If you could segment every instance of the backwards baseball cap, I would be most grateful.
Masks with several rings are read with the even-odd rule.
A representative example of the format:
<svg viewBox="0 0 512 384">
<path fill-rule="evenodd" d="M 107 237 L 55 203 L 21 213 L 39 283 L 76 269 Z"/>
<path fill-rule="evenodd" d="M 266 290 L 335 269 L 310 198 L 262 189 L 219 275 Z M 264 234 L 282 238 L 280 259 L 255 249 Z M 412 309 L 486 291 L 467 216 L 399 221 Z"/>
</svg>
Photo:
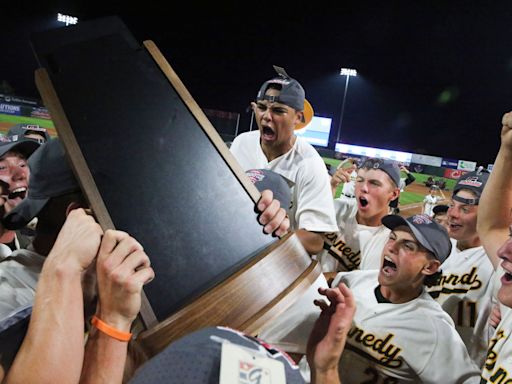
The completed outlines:
<svg viewBox="0 0 512 384">
<path fill-rule="evenodd" d="M 305 383 L 299 369 L 287 354 L 275 348 L 258 339 L 229 328 L 217 326 L 218 327 L 207 327 L 190 333 L 171 343 L 162 351 L 149 360 L 136 371 L 129 384 L 156 384 L 165 383 L 200 384 L 221 383 L 220 377 L 223 375 L 223 382 L 260 382 L 257 378 L 265 375 L 263 382 L 278 382 L 272 372 L 261 363 L 257 357 L 264 357 L 281 362 L 284 368 L 284 382 L 291 384 Z M 229 348 L 233 348 L 230 355 L 225 350 Z M 253 379 L 248 381 L 242 379 L 249 377 Z M 233 376 L 225 375 L 230 372 Z"/>
<path fill-rule="evenodd" d="M 40 125 L 22 124 L 17 124 L 12 127 L 8 130 L 7 136 L 21 139 L 24 138 L 28 140 L 32 140 L 40 143 L 48 141 L 50 138 L 50 136 L 45 128 L 38 126 Z M 44 138 L 42 142 L 32 137 L 26 137 L 31 134 L 34 133 L 41 135 Z"/>
<path fill-rule="evenodd" d="M 470 172 L 463 175 L 459 178 L 453 190 L 452 199 L 468 205 L 478 205 L 482 193 L 490 174 L 486 169 L 482 169 L 476 171 Z M 457 197 L 457 193 L 462 189 L 466 189 L 471 191 L 476 194 L 476 198 L 472 199 L 468 199 L 458 196 Z"/>
<path fill-rule="evenodd" d="M 267 189 L 272 190 L 274 198 L 280 202 L 280 206 L 287 211 L 291 208 L 291 190 L 285 178 L 281 175 L 271 170 L 265 169 L 251 169 L 246 171 L 246 174 L 260 192 Z"/>
<path fill-rule="evenodd" d="M 28 159 L 32 154 L 39 146 L 40 144 L 33 140 L 24 139 L 23 137 L 5 136 L 0 136 L 0 157 L 4 156 L 8 151 L 13 151 L 21 153 L 24 157 Z"/>
<path fill-rule="evenodd" d="M 391 160 L 378 158 L 367 158 L 362 162 L 361 168 L 370 169 L 377 169 L 381 170 L 386 173 L 390 177 L 397 187 L 400 185 L 400 170 L 397 162 Z"/>
<path fill-rule="evenodd" d="M 31 172 L 29 182 L 28 194 L 26 198 L 5 216 L 2 221 L 6 228 L 15 230 L 23 227 L 36 217 L 51 198 L 63 195 L 72 192 L 80 190 L 79 185 L 68 163 L 64 149 L 61 144 L 59 139 L 55 138 L 40 146 L 29 159 L 28 164 Z"/>
<path fill-rule="evenodd" d="M 445 213 L 448 211 L 449 206 L 447 205 L 436 205 L 433 209 L 434 216 L 435 215 Z"/>
<path fill-rule="evenodd" d="M 442 263 L 443 263 L 450 254 L 452 246 L 448 233 L 444 227 L 431 219 L 428 215 L 423 214 L 419 214 L 409 217 L 406 219 L 398 215 L 387 215 L 382 218 L 382 224 L 392 230 L 399 226 L 406 226 L 410 228 L 415 238 L 424 248 L 433 253 L 436 258 Z"/>
</svg>

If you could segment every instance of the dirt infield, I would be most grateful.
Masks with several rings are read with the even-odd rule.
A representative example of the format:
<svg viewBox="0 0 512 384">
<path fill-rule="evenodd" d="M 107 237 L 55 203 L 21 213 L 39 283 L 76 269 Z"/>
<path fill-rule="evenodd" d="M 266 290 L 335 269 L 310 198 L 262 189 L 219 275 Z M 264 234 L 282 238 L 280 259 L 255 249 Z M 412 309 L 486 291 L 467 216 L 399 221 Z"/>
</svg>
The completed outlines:
<svg viewBox="0 0 512 384">
<path fill-rule="evenodd" d="M 404 205 L 399 205 L 400 213 L 401 216 L 407 217 L 412 215 L 417 214 L 422 212 L 422 203 L 416 203 L 412 204 Z M 406 187 L 405 191 L 426 195 L 429 193 L 429 188 L 422 184 L 415 182 Z M 442 191 L 446 197 L 450 196 L 451 192 L 449 191 Z"/>
</svg>

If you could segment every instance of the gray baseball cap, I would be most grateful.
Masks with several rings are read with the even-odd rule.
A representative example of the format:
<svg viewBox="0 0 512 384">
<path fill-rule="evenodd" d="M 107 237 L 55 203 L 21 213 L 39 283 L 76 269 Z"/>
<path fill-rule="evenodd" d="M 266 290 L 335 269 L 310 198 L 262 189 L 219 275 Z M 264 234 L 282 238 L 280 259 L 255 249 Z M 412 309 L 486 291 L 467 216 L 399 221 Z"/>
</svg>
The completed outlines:
<svg viewBox="0 0 512 384">
<path fill-rule="evenodd" d="M 4 156 L 7 152 L 12 151 L 18 152 L 22 154 L 27 159 L 31 156 L 34 151 L 38 148 L 40 144 L 33 140 L 27 139 L 20 136 L 0 136 L 0 157 Z"/>
<path fill-rule="evenodd" d="M 414 236 L 419 243 L 429 251 L 433 253 L 436 258 L 442 263 L 447 259 L 450 254 L 452 246 L 449 235 L 445 228 L 433 220 L 427 215 L 423 214 L 419 214 L 407 218 L 397 215 L 387 215 L 382 218 L 382 224 L 392 230 L 399 226 L 408 226 L 411 230 Z"/>
<path fill-rule="evenodd" d="M 264 82 L 261 87 L 257 95 L 256 100 L 267 100 L 284 104 L 298 111 L 304 111 L 305 95 L 305 91 L 298 81 L 288 76 L 284 69 L 280 67 L 274 66 L 274 68 L 279 75 L 278 76 Z M 264 95 L 271 84 L 276 84 L 281 87 L 280 94 L 277 96 Z"/>
<path fill-rule="evenodd" d="M 269 169 L 251 169 L 246 171 L 246 174 L 260 192 L 267 189 L 272 190 L 274 198 L 280 202 L 280 206 L 287 211 L 291 208 L 291 190 L 285 178 L 281 175 Z"/>
<path fill-rule="evenodd" d="M 484 169 L 476 171 L 470 172 L 463 175 L 459 178 L 453 190 L 452 198 L 457 201 L 470 205 L 478 205 L 482 193 L 490 174 L 487 170 Z M 467 199 L 457 196 L 457 193 L 463 189 L 467 189 L 473 192 L 477 197 L 474 199 Z"/>
<path fill-rule="evenodd" d="M 28 140 L 33 140 L 39 143 L 39 141 L 33 138 L 27 137 L 25 136 L 31 133 L 36 133 L 44 137 L 44 142 L 48 141 L 50 138 L 48 131 L 44 128 L 38 125 L 24 124 L 16 124 L 9 129 L 7 136 L 19 138 L 25 138 Z"/>
<path fill-rule="evenodd" d="M 29 159 L 28 164 L 31 172 L 27 197 L 22 201 L 1 220 L 6 228 L 14 230 L 22 228 L 38 215 L 42 209 L 52 197 L 60 196 L 70 192 L 79 191 L 80 187 L 68 162 L 64 149 L 61 144 L 59 139 L 55 138 L 50 140 L 39 147 Z"/>
<path fill-rule="evenodd" d="M 387 174 L 388 174 L 397 187 L 400 185 L 400 170 L 398 165 L 396 161 L 386 159 L 376 158 L 366 158 L 362 163 L 361 168 L 366 169 L 377 169 L 381 170 Z"/>
<path fill-rule="evenodd" d="M 301 384 L 305 382 L 298 368 L 288 355 L 258 339 L 232 329 L 218 326 L 219 327 L 207 327 L 188 334 L 170 344 L 161 352 L 156 355 L 139 368 L 132 379 L 127 383 L 132 384 L 152 384 L 169 383 L 192 384 L 203 384 L 219 383 L 221 364 L 222 347 L 224 342 L 253 350 L 259 351 L 269 358 L 282 361 L 284 368 L 286 383 L 291 384 Z M 242 373 L 246 373 L 250 376 L 257 376 L 258 372 L 252 372 L 259 368 L 256 363 L 251 371 L 244 369 Z M 238 382 L 246 382 L 242 376 Z"/>
</svg>

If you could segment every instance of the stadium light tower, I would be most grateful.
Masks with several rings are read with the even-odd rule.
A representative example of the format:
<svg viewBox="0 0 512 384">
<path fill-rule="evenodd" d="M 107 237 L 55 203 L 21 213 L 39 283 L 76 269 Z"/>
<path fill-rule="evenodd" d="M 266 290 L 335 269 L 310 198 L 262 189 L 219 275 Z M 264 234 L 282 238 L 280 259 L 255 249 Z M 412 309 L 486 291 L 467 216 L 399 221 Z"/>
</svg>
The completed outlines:
<svg viewBox="0 0 512 384">
<path fill-rule="evenodd" d="M 337 144 L 340 140 L 340 136 L 345 106 L 346 98 L 349 82 L 350 77 L 356 77 L 357 75 L 357 70 L 349 68 L 341 68 L 340 73 L 341 76 L 345 76 L 346 78 L 344 93 L 341 110 L 336 142 Z"/>
</svg>

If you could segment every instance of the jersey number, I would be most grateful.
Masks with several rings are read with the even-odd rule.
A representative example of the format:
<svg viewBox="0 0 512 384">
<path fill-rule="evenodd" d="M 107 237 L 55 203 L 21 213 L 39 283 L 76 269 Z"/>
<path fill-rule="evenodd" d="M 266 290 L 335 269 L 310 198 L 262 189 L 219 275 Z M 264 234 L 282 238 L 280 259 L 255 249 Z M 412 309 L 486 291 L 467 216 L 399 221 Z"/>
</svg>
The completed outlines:
<svg viewBox="0 0 512 384">
<path fill-rule="evenodd" d="M 476 322 L 476 302 L 470 301 L 462 301 L 458 303 L 457 316 L 457 325 L 459 326 L 474 327 Z"/>
</svg>

